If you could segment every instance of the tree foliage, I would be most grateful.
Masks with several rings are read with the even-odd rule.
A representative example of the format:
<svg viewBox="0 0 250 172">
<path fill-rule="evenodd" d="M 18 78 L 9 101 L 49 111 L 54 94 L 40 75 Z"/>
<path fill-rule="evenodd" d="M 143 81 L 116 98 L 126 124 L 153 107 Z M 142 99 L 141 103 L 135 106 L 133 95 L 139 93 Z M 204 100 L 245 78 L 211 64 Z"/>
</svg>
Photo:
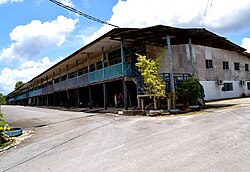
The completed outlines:
<svg viewBox="0 0 250 172">
<path fill-rule="evenodd" d="M 0 104 L 2 105 L 6 105 L 7 103 L 6 96 L 1 93 L 0 94 Z"/>
<path fill-rule="evenodd" d="M 187 81 L 183 82 L 181 82 L 179 87 L 177 88 L 177 92 L 178 98 L 179 100 L 185 103 L 185 102 L 189 102 L 191 104 L 196 104 L 196 100 L 201 97 L 200 87 L 199 80 L 196 78 L 190 77 Z"/>
<path fill-rule="evenodd" d="M 161 97 L 165 97 L 166 93 L 165 92 L 165 87 L 166 87 L 165 83 L 162 79 L 158 74 L 159 70 L 160 62 L 159 58 L 155 60 L 149 59 L 148 60 L 146 56 L 144 56 L 137 54 L 136 55 L 138 56 L 137 61 L 138 59 L 138 63 L 136 63 L 136 67 L 137 66 L 139 71 L 144 79 L 144 83 L 146 86 L 145 88 L 148 94 L 154 94 L 157 98 Z"/>
<path fill-rule="evenodd" d="M 25 84 L 21 81 L 18 81 L 15 85 L 15 90 L 23 86 Z"/>
</svg>

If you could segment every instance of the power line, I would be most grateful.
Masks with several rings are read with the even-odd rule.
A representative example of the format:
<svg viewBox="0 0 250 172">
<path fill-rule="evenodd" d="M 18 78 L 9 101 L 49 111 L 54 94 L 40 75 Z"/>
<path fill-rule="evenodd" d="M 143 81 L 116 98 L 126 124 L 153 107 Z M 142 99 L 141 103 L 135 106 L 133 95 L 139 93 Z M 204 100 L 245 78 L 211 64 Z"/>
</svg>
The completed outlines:
<svg viewBox="0 0 250 172">
<path fill-rule="evenodd" d="M 119 28 L 119 27 L 110 23 L 104 21 L 100 19 L 94 17 L 90 15 L 84 13 L 76 9 L 69 6 L 65 5 L 62 3 L 55 0 L 50 0 L 50 1 L 59 6 L 68 10 L 84 17 L 90 20 L 103 24 L 109 25 L 114 27 Z"/>
<path fill-rule="evenodd" d="M 206 23 L 209 13 L 211 10 L 213 4 L 213 0 L 211 0 L 211 3 L 210 0 L 208 0 L 207 3 L 204 15 L 202 22 L 202 23 L 201 27 L 205 27 Z M 209 4 L 210 1 L 210 6 Z"/>
</svg>

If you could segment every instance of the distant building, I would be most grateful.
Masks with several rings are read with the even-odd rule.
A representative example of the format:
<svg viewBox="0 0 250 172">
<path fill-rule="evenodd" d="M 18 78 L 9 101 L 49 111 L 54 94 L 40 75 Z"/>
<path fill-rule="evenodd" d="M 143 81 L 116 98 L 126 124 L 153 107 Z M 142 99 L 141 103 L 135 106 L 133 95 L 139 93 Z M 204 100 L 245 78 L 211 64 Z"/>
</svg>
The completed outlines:
<svg viewBox="0 0 250 172">
<path fill-rule="evenodd" d="M 250 58 L 250 54 L 246 53 L 245 49 L 205 29 L 185 29 L 159 25 L 140 29 L 136 28 L 117 28 L 110 31 L 89 44 L 80 49 L 31 80 L 19 89 L 12 92 L 8 95 L 8 101 L 12 104 L 32 105 L 37 106 L 96 107 L 137 106 L 137 94 L 142 94 L 138 84 L 135 79 L 140 76 L 135 66 L 137 59 L 136 53 L 152 58 L 161 57 L 161 62 L 159 73 L 168 77 L 169 69 L 167 38 L 169 36 L 171 45 L 173 64 L 173 71 L 176 78 L 184 77 L 191 75 L 198 77 L 205 93 L 205 100 L 212 100 L 246 96 L 250 95 L 250 74 L 249 70 Z M 165 79 L 167 83 L 169 79 Z"/>
</svg>

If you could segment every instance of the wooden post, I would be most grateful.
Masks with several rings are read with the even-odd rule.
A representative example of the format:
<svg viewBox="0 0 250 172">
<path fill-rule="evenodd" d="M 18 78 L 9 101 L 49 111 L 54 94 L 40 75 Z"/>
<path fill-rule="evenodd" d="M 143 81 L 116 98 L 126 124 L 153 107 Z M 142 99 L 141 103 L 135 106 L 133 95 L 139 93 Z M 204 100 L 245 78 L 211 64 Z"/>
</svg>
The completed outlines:
<svg viewBox="0 0 250 172">
<path fill-rule="evenodd" d="M 69 77 L 68 74 L 69 76 L 68 71 L 68 65 L 66 65 L 66 82 L 67 86 L 66 87 L 67 91 L 66 89 L 67 95 L 67 107 L 66 105 L 67 108 L 70 107 L 69 102 L 70 104 L 70 99 L 69 101 L 70 95 L 69 97 L 68 83 L 67 82 Z"/>
<path fill-rule="evenodd" d="M 53 96 L 54 98 L 54 106 L 56 106 L 56 98 L 55 97 L 56 95 L 55 94 L 57 93 L 52 94 L 55 95 Z"/>
<path fill-rule="evenodd" d="M 88 86 L 89 92 L 89 108 L 92 109 L 92 96 L 91 89 L 90 85 Z M 91 55 L 87 54 L 87 58 L 88 68 L 88 80 L 89 82 L 89 78 L 90 66 L 90 56 Z"/>
<path fill-rule="evenodd" d="M 68 65 L 66 65 L 66 80 L 68 80 Z"/>
<path fill-rule="evenodd" d="M 60 107 L 64 106 L 62 104 L 62 99 L 61 92 L 62 94 L 61 90 L 59 93 L 61 94 L 59 94 L 60 98 Z"/>
<path fill-rule="evenodd" d="M 121 38 L 121 46 L 120 44 L 121 48 L 120 46 L 121 51 L 121 55 L 122 69 L 122 75 L 124 72 L 124 67 L 125 59 L 123 45 L 124 47 L 123 42 L 123 38 Z"/>
<path fill-rule="evenodd" d="M 107 84 L 103 83 L 103 89 L 104 103 L 104 109 L 107 110 L 107 94 L 106 85 Z"/>
<path fill-rule="evenodd" d="M 175 110 L 176 105 L 175 107 L 175 86 L 174 81 L 173 68 L 172 53 L 170 41 L 170 37 L 171 36 L 167 35 L 167 39 L 168 55 L 169 64 L 170 72 L 170 83 L 171 87 L 172 99 L 172 105 Z"/>
<path fill-rule="evenodd" d="M 55 72 L 53 72 L 53 73 L 52 85 L 56 84 L 55 83 Z"/>
<path fill-rule="evenodd" d="M 123 77 L 123 93 L 124 97 L 123 95 L 124 99 L 124 107 L 126 111 L 128 108 L 127 94 L 127 88 L 126 83 Z"/>
<path fill-rule="evenodd" d="M 102 47 L 102 65 L 103 77 L 103 81 L 105 77 L 104 74 L 105 76 L 104 69 L 104 59 L 105 61 L 104 57 L 105 57 L 104 47 Z"/>
<path fill-rule="evenodd" d="M 79 107 L 79 92 L 78 88 L 79 90 L 78 76 L 78 60 L 76 60 L 76 76 L 77 82 L 76 95 L 76 106 Z"/>
<path fill-rule="evenodd" d="M 88 86 L 89 90 L 89 108 L 92 109 L 92 96 L 91 89 L 90 85 Z"/>
<path fill-rule="evenodd" d="M 49 105 L 49 94 L 47 94 L 47 102 L 46 103 L 48 107 Z"/>
<path fill-rule="evenodd" d="M 59 82 L 61 82 L 61 68 L 59 68 Z"/>
</svg>

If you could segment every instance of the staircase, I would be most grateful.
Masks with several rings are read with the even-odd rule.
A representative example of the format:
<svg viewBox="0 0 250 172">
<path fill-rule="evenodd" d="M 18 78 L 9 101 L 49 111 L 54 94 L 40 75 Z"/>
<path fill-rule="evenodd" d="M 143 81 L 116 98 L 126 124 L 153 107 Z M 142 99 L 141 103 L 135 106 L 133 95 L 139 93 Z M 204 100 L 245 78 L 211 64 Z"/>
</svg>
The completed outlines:
<svg viewBox="0 0 250 172">
<path fill-rule="evenodd" d="M 146 93 L 146 86 L 144 83 L 144 79 L 141 75 L 137 68 L 133 65 L 131 65 L 131 76 L 133 77 L 133 81 L 135 82 L 137 89 L 137 96 L 140 95 L 145 95 Z M 174 76 L 174 82 L 175 90 L 177 89 L 181 82 L 187 81 L 188 79 L 188 78 L 192 77 L 192 75 L 188 73 L 175 73 Z M 171 91 L 170 74 L 171 73 L 162 73 L 160 74 L 159 74 L 165 82 L 166 83 L 166 87 L 165 89 L 167 93 L 170 93 Z M 203 86 L 200 84 L 201 97 L 196 101 L 200 104 L 199 105 L 203 106 L 205 105 L 204 98 L 205 97 L 204 90 Z"/>
</svg>

